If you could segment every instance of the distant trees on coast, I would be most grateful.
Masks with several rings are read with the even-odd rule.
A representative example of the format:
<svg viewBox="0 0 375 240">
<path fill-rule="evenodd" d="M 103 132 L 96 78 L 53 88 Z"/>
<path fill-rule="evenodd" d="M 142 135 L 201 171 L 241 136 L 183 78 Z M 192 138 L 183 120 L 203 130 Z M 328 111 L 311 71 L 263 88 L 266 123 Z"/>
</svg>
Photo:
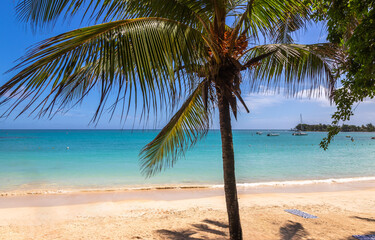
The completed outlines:
<svg viewBox="0 0 375 240">
<path fill-rule="evenodd" d="M 370 124 L 362 125 L 363 126 L 347 125 L 345 124 L 341 126 L 340 131 L 345 132 L 375 132 L 375 127 L 373 124 L 369 123 Z M 313 125 L 305 124 L 299 124 L 295 127 L 297 130 L 312 131 L 320 131 L 324 132 L 325 131 L 329 131 L 329 127 L 332 125 L 322 124 L 317 124 Z"/>
</svg>

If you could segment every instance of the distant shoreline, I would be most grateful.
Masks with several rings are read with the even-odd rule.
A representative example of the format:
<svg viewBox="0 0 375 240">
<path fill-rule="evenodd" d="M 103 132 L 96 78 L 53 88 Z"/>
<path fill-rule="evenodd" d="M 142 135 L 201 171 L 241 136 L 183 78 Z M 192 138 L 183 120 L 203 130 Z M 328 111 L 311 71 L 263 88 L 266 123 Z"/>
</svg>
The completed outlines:
<svg viewBox="0 0 375 240">
<path fill-rule="evenodd" d="M 298 124 L 295 128 L 295 130 L 301 131 L 318 132 L 325 132 L 329 131 L 332 126 L 331 125 L 323 124 Z M 375 132 L 375 126 L 371 123 L 364 125 L 360 126 L 343 124 L 343 125 L 339 127 L 341 132 Z"/>
<path fill-rule="evenodd" d="M 0 131 L 159 131 L 163 129 L 103 129 L 97 128 L 99 129 L 93 128 L 89 128 L 91 129 L 0 129 Z M 285 129 L 271 128 L 273 129 L 233 129 L 233 131 L 294 131 L 289 128 Z M 209 129 L 209 131 L 220 131 L 220 129 Z"/>
<path fill-rule="evenodd" d="M 157 132 L 161 130 L 162 129 L 0 129 L 1 132 L 12 131 L 112 131 L 141 132 Z M 233 129 L 233 131 L 265 131 L 265 132 L 269 131 L 273 131 L 292 132 L 297 130 L 299 129 Z M 344 133 L 350 132 L 357 133 L 371 133 L 375 132 L 375 131 L 344 131 L 342 130 L 339 132 Z M 313 132 L 328 133 L 328 131 L 326 130 L 321 130 L 323 131 L 317 130 L 303 130 L 306 132 Z M 221 130 L 219 129 L 209 129 L 209 131 L 213 131 L 216 132 Z"/>
</svg>

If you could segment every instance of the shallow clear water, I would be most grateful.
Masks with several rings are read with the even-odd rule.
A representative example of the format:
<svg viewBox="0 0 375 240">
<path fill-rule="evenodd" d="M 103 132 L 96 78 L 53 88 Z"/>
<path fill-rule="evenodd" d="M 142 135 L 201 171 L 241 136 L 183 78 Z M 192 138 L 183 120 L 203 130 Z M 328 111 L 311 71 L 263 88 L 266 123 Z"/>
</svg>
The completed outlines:
<svg viewBox="0 0 375 240">
<path fill-rule="evenodd" d="M 159 131 L 97 130 L 0 130 L 0 190 L 4 191 L 28 189 L 50 189 L 73 188 L 85 189 L 94 188 L 119 188 L 136 186 L 140 187 L 154 185 L 179 185 L 222 184 L 222 168 L 220 135 L 219 131 L 210 131 L 206 138 L 198 143 L 192 150 L 188 151 L 185 157 L 179 160 L 175 166 L 149 179 L 144 179 L 139 170 L 138 155 L 143 146 L 153 139 Z M 290 131 L 271 131 L 281 133 L 276 137 L 266 137 L 267 131 L 263 131 L 263 135 L 255 135 L 256 131 L 250 130 L 236 130 L 234 134 L 234 142 L 237 178 L 239 183 L 245 183 L 336 178 L 346 178 L 370 176 L 375 176 L 375 140 L 370 139 L 375 133 L 340 133 L 327 152 L 319 148 L 319 143 L 326 133 L 311 133 L 307 136 L 292 136 Z M 354 136 L 355 142 L 351 141 L 346 135 Z"/>
</svg>

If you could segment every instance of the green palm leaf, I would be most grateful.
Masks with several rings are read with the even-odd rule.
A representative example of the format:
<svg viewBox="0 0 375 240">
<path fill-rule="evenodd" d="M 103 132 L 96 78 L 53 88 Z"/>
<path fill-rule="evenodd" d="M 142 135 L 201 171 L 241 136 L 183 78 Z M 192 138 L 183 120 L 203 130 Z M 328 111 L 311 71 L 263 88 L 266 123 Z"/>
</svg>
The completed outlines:
<svg viewBox="0 0 375 240">
<path fill-rule="evenodd" d="M 303 12 L 302 11 L 292 12 L 288 12 L 286 17 L 284 19 L 280 19 L 277 24 L 275 28 L 271 29 L 271 41 L 274 43 L 293 43 L 294 41 L 291 34 L 296 31 L 301 29 L 306 28 L 307 22 L 310 20 L 309 17 L 308 9 L 304 9 L 307 11 Z"/>
<path fill-rule="evenodd" d="M 265 0 L 250 0 L 247 4 L 246 11 L 244 12 L 245 16 L 240 16 L 243 17 L 243 23 L 241 23 L 241 30 L 242 34 L 246 34 L 253 37 L 257 39 L 259 38 L 260 34 L 264 37 L 272 37 L 274 30 L 281 22 L 285 22 L 289 14 L 299 13 L 303 13 L 307 11 L 306 7 L 303 3 L 303 1 L 297 0 L 286 1 L 282 0 L 271 0 L 273 1 Z"/>
<path fill-rule="evenodd" d="M 47 23 L 55 22 L 59 16 L 63 15 L 65 18 L 76 14 L 81 13 L 80 9 L 86 9 L 85 15 L 92 19 L 107 21 L 110 20 L 121 20 L 134 18 L 153 17 L 160 17 L 172 19 L 187 24 L 199 25 L 201 20 L 208 21 L 212 14 L 212 1 L 178 0 L 95 0 L 20 0 L 17 5 L 17 10 L 19 18 L 24 21 L 34 23 L 39 26 L 43 26 Z"/>
<path fill-rule="evenodd" d="M 33 106 L 37 106 L 31 111 L 38 111 L 40 116 L 58 111 L 75 99 L 81 99 L 95 86 L 100 89 L 101 97 L 94 119 L 100 116 L 109 94 L 113 91 L 117 91 L 117 98 L 126 102 L 137 101 L 137 94 L 141 93 L 143 100 L 143 110 L 146 114 L 150 108 L 156 109 L 161 107 L 164 103 L 173 108 L 178 101 L 179 90 L 186 84 L 190 86 L 194 83 L 192 74 L 198 70 L 191 64 L 183 64 L 193 62 L 203 66 L 207 54 L 204 43 L 200 33 L 189 27 L 175 21 L 158 18 L 142 18 L 138 19 L 116 21 L 76 30 L 46 40 L 31 50 L 13 70 L 23 69 L 9 81 L 0 88 L 0 96 L 8 96 L 0 104 L 12 101 L 14 102 L 4 114 L 8 114 L 23 101 L 29 101 L 21 114 Z M 187 74 L 179 74 L 174 71 L 184 65 Z M 41 102 L 36 102 L 44 91 L 50 92 Z M 190 81 L 184 81 L 187 77 Z M 72 88 L 77 90 L 71 92 Z"/>
<path fill-rule="evenodd" d="M 167 167 L 172 167 L 176 161 L 186 150 L 192 146 L 207 133 L 209 127 L 210 107 L 207 112 L 202 93 L 205 83 L 206 82 L 202 82 L 187 99 L 165 127 L 160 132 L 155 139 L 143 148 L 140 154 L 142 166 L 142 171 L 146 176 L 151 176 Z"/>
<path fill-rule="evenodd" d="M 250 65 L 249 73 L 251 90 L 256 92 L 263 91 L 273 91 L 283 88 L 288 95 L 294 96 L 301 91 L 310 90 L 317 90 L 321 86 L 327 88 L 332 92 L 335 84 L 335 80 L 332 74 L 332 70 L 335 64 L 340 61 L 337 52 L 339 51 L 335 45 L 327 43 L 306 45 L 298 44 L 271 44 L 258 46 L 251 49 L 245 58 L 246 62 L 262 54 L 273 53 L 252 68 Z M 317 94 L 320 94 L 318 90 Z"/>
</svg>

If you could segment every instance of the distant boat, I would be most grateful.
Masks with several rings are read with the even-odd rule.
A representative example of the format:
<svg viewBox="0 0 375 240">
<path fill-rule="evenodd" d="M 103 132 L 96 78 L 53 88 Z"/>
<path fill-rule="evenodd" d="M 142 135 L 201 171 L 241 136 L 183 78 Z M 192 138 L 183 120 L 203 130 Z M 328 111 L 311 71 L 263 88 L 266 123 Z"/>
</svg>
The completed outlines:
<svg viewBox="0 0 375 240">
<path fill-rule="evenodd" d="M 300 131 L 298 131 L 294 133 L 291 134 L 294 136 L 307 136 L 308 134 L 299 130 Z"/>
<path fill-rule="evenodd" d="M 351 138 L 351 136 L 347 135 L 346 138 Z"/>
<path fill-rule="evenodd" d="M 375 137 L 370 138 L 373 139 L 375 139 Z"/>
<path fill-rule="evenodd" d="M 268 133 L 267 136 L 279 136 L 279 134 L 277 133 Z"/>
<path fill-rule="evenodd" d="M 292 133 L 293 136 L 307 136 L 308 134 L 304 132 L 303 131 L 302 118 L 302 114 L 300 114 L 300 118 L 301 130 L 295 131 L 297 132 Z"/>
<path fill-rule="evenodd" d="M 262 135 L 263 133 L 259 131 L 260 132 L 256 132 L 257 135 Z"/>
</svg>

